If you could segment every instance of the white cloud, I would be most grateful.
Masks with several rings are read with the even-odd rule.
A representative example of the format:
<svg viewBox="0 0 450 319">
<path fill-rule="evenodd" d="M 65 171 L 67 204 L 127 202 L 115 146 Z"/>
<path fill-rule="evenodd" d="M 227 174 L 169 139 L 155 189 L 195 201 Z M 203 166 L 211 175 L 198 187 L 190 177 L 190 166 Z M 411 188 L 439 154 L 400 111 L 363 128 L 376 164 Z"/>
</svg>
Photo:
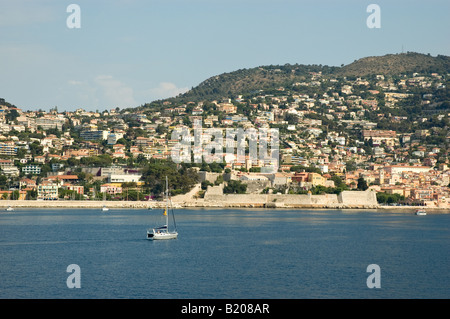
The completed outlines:
<svg viewBox="0 0 450 319">
<path fill-rule="evenodd" d="M 156 99 L 161 99 L 165 98 L 174 97 L 178 95 L 186 92 L 189 90 L 187 87 L 183 88 L 179 88 L 174 84 L 170 82 L 161 82 L 158 87 L 150 89 L 149 91 L 152 96 Z"/>
<path fill-rule="evenodd" d="M 101 100 L 103 100 L 107 103 L 109 103 L 108 107 L 119 107 L 121 108 L 126 107 L 134 107 L 138 105 L 134 98 L 134 94 L 133 89 L 127 86 L 123 83 L 112 76 L 108 75 L 100 75 L 95 78 L 94 82 L 100 87 L 102 96 Z"/>
</svg>

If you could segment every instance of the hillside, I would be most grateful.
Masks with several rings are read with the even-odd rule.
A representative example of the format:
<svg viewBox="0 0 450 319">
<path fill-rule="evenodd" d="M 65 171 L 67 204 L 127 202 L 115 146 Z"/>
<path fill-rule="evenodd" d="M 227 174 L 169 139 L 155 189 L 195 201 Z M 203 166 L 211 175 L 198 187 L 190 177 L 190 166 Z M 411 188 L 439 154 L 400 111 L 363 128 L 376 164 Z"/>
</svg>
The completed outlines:
<svg viewBox="0 0 450 319">
<path fill-rule="evenodd" d="M 224 97 L 232 97 L 236 95 L 246 94 L 261 90 L 275 90 L 281 87 L 289 86 L 296 82 L 304 81 L 310 72 L 321 72 L 324 74 L 331 74 L 338 69 L 333 67 L 318 65 L 301 65 L 297 64 L 293 65 L 287 64 L 282 66 L 264 66 L 248 69 L 243 69 L 223 74 L 209 78 L 178 98 L 185 100 L 216 99 Z"/>
<path fill-rule="evenodd" d="M 362 58 L 352 63 L 338 69 L 335 73 L 336 75 L 347 76 L 365 76 L 373 74 L 393 75 L 400 74 L 405 74 L 417 72 L 422 73 L 442 72 L 449 73 L 450 71 L 450 57 L 439 55 L 435 57 L 428 55 L 416 53 L 406 53 L 404 54 L 392 54 L 376 57 L 368 57 Z"/>
<path fill-rule="evenodd" d="M 347 77 L 358 77 L 378 74 L 389 75 L 436 72 L 443 73 L 450 73 L 450 57 L 441 55 L 435 57 L 418 53 L 409 52 L 402 54 L 390 54 L 383 56 L 365 57 L 345 66 L 337 67 L 333 66 L 292 64 L 264 66 L 225 73 L 209 78 L 187 92 L 174 98 L 166 99 L 172 102 L 180 102 L 185 103 L 191 101 L 214 100 L 226 97 L 232 98 L 238 95 L 245 95 L 264 90 L 266 93 L 271 90 L 276 90 L 281 87 L 289 87 L 295 83 L 304 81 L 310 77 L 311 72 L 322 72 L 322 75 L 338 78 Z M 144 107 L 149 106 L 147 103 Z"/>
</svg>

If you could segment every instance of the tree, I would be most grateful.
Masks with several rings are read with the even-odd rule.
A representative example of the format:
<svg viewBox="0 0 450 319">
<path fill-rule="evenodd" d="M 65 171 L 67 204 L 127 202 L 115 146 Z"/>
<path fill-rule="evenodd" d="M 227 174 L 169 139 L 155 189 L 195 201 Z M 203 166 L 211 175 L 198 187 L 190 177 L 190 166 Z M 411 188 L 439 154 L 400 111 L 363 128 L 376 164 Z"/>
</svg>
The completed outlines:
<svg viewBox="0 0 450 319">
<path fill-rule="evenodd" d="M 350 161 L 346 162 L 346 172 L 348 172 L 355 171 L 357 168 L 356 163 L 353 161 Z"/>
<path fill-rule="evenodd" d="M 194 185 L 198 182 L 198 173 L 193 169 L 183 165 L 178 165 L 171 161 L 159 160 L 153 160 L 147 164 L 143 171 L 142 180 L 145 181 L 145 185 L 153 195 L 161 195 L 165 189 L 165 179 L 167 175 L 170 190 L 172 195 L 185 193 L 191 190 Z"/>
<path fill-rule="evenodd" d="M 35 190 L 28 190 L 27 193 L 26 198 L 30 200 L 34 200 L 37 199 L 37 191 Z"/>
<path fill-rule="evenodd" d="M 335 187 L 334 191 L 335 193 L 339 193 L 343 191 L 344 190 L 348 190 L 348 186 L 345 183 L 341 178 L 340 176 L 336 175 L 335 175 L 331 178 L 334 183 L 335 183 Z"/>
<path fill-rule="evenodd" d="M 76 157 L 71 157 L 67 159 L 67 165 L 70 167 L 75 167 L 80 165 L 80 160 L 75 158 Z"/>
<path fill-rule="evenodd" d="M 20 116 L 21 115 L 17 112 L 18 111 L 14 109 L 10 109 L 8 113 L 5 115 L 5 119 L 9 121 L 7 122 L 11 122 L 10 123 L 16 120 L 16 118 Z"/>
<path fill-rule="evenodd" d="M 19 190 L 15 190 L 11 193 L 11 197 L 10 199 L 14 200 L 18 200 L 20 195 L 20 191 Z"/>
<path fill-rule="evenodd" d="M 208 186 L 213 186 L 214 184 L 206 180 L 201 183 L 201 188 L 202 190 L 206 190 Z"/>
<path fill-rule="evenodd" d="M 4 175 L 0 175 L 0 189 L 5 189 L 8 181 L 7 177 Z"/>
<path fill-rule="evenodd" d="M 35 156 L 43 155 L 43 146 L 41 146 L 39 142 L 35 141 L 33 143 L 29 144 L 29 148 L 32 155 Z"/>
<path fill-rule="evenodd" d="M 116 143 L 117 144 L 121 144 L 128 148 L 129 148 L 129 147 L 131 144 L 131 142 L 130 142 L 126 139 L 122 137 L 123 138 L 118 139 Z"/>
<path fill-rule="evenodd" d="M 168 128 L 165 126 L 161 124 L 159 124 L 156 129 L 156 131 L 155 129 L 156 133 L 160 135 L 168 132 Z"/>
<path fill-rule="evenodd" d="M 298 119 L 299 119 L 297 115 L 295 114 L 290 113 L 286 113 L 285 117 L 285 121 L 289 122 L 288 123 L 288 124 L 293 125 L 298 123 Z"/>
<path fill-rule="evenodd" d="M 238 180 L 230 180 L 227 186 L 225 186 L 223 190 L 224 194 L 245 194 L 245 193 L 247 189 L 247 185 Z"/>
<path fill-rule="evenodd" d="M 220 175 L 216 178 L 216 182 L 215 180 L 214 185 L 219 185 L 224 182 L 223 175 Z"/>
<path fill-rule="evenodd" d="M 363 177 L 359 177 L 357 183 L 357 189 L 360 190 L 364 191 L 368 189 L 368 187 L 367 183 Z"/>
<path fill-rule="evenodd" d="M 79 180 L 81 181 L 85 181 L 86 179 L 86 173 L 82 171 L 78 172 L 76 173 L 78 174 L 76 174 Z"/>
<path fill-rule="evenodd" d="M 387 199 L 387 194 L 383 192 L 380 192 L 376 194 L 377 199 L 378 203 L 382 204 L 385 203 L 386 203 Z"/>
</svg>

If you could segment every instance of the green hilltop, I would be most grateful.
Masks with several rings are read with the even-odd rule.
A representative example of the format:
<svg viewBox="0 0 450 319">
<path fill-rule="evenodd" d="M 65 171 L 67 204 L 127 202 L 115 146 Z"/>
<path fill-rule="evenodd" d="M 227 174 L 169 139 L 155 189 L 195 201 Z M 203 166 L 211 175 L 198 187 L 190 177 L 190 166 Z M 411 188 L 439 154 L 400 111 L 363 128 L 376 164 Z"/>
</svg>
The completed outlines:
<svg viewBox="0 0 450 319">
<path fill-rule="evenodd" d="M 390 54 L 383 56 L 366 57 L 358 60 L 337 70 L 336 74 L 344 76 L 367 76 L 375 74 L 391 75 L 419 73 L 426 73 L 441 72 L 450 73 L 450 57 L 441 55 L 434 57 L 430 55 L 420 54 L 421 53 L 407 52 L 409 53 L 395 54 Z"/>
<path fill-rule="evenodd" d="M 156 101 L 143 105 L 144 108 L 152 106 L 162 105 L 162 101 L 169 101 L 173 103 L 181 103 L 218 100 L 225 98 L 234 98 L 238 95 L 244 96 L 254 94 L 262 90 L 267 93 L 271 90 L 276 91 L 281 87 L 285 88 L 309 79 L 311 74 L 321 72 L 322 76 L 333 78 L 356 77 L 368 77 L 380 74 L 396 76 L 402 74 L 411 75 L 415 73 L 430 73 L 437 72 L 441 74 L 450 73 L 450 57 L 442 55 L 434 57 L 428 54 L 409 52 L 408 53 L 394 54 L 361 58 L 347 65 L 338 66 L 291 64 L 262 66 L 225 73 L 211 77 L 185 93 L 172 98 Z"/>
</svg>

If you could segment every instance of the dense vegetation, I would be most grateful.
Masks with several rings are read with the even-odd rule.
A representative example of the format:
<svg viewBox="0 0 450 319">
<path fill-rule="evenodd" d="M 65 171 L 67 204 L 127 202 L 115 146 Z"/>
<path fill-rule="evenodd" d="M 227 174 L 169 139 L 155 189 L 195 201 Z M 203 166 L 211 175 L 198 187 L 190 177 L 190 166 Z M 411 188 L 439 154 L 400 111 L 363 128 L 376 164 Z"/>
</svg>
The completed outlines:
<svg viewBox="0 0 450 319">
<path fill-rule="evenodd" d="M 152 195 L 159 196 L 165 191 L 165 179 L 167 175 L 171 196 L 188 192 L 198 181 L 198 175 L 194 169 L 182 164 L 176 164 L 172 161 L 158 160 L 152 160 L 144 167 L 143 171 L 142 180 L 145 181 L 145 186 Z"/>
<path fill-rule="evenodd" d="M 395 75 L 400 74 L 411 74 L 415 72 L 422 73 L 442 72 L 446 73 L 450 73 L 450 57 L 441 55 L 434 57 L 428 54 L 423 54 L 412 52 L 397 54 L 389 54 L 384 56 L 363 58 L 356 61 L 337 70 L 336 73 L 345 76 L 365 76 L 373 74 Z"/>
</svg>

